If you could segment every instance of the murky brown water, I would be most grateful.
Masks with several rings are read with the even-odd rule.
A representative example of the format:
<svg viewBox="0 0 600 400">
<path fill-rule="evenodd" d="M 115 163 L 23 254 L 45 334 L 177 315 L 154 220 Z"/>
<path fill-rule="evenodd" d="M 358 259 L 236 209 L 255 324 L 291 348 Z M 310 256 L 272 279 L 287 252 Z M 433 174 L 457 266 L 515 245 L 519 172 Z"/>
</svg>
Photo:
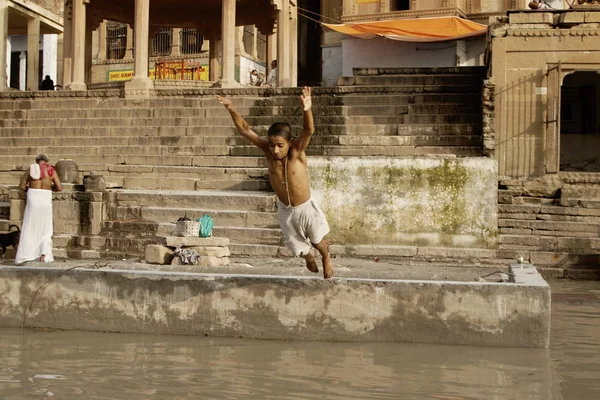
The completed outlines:
<svg viewBox="0 0 600 400">
<path fill-rule="evenodd" d="M 191 337 L 0 329 L 0 399 L 295 399 L 427 399 L 444 400 L 485 399 L 546 400 L 553 399 L 600 400 L 600 282 L 564 282 L 553 284 L 553 321 L 551 350 L 515 349 L 386 343 L 341 343 L 261 341 Z"/>
</svg>

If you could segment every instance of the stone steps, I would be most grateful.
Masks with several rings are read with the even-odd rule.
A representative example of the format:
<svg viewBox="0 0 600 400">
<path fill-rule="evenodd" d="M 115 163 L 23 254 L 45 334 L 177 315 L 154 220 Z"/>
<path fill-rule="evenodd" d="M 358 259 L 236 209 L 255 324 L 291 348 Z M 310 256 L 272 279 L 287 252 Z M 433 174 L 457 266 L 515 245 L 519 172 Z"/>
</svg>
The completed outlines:
<svg viewBox="0 0 600 400">
<path fill-rule="evenodd" d="M 76 112 L 66 109 L 0 110 L 0 119 L 5 120 L 10 119 L 14 120 L 37 119 L 49 120 L 64 119 L 82 119 L 99 120 L 109 118 L 121 119 L 142 118 L 156 119 L 169 118 L 197 118 L 230 117 L 221 105 L 213 107 L 191 108 L 160 108 L 154 109 L 123 107 L 116 108 L 88 109 L 81 109 Z M 379 103 L 373 103 L 363 98 L 362 103 L 354 102 L 350 104 L 342 104 L 319 106 L 315 105 L 313 111 L 315 115 L 347 116 L 360 115 L 386 115 L 391 116 L 412 113 L 461 113 L 470 114 L 479 112 L 482 106 L 473 100 L 460 102 L 456 101 L 447 103 L 437 102 L 418 104 L 410 103 L 415 99 L 405 98 L 400 100 L 387 95 L 388 99 Z M 263 116 L 282 117 L 301 114 L 300 106 L 258 105 L 254 107 L 242 107 L 236 110 L 246 117 L 258 117 Z"/>
<path fill-rule="evenodd" d="M 172 115 L 195 115 L 215 112 L 224 113 L 223 107 L 212 97 L 180 98 L 153 98 L 145 100 L 133 100 L 116 97 L 105 99 L 99 102 L 95 99 L 65 98 L 53 98 L 20 100 L 0 98 L 0 115 L 4 118 L 10 116 L 20 116 L 45 117 L 56 112 L 62 113 L 66 110 L 76 110 L 76 114 L 83 117 L 101 115 L 109 109 L 113 116 L 115 110 L 122 110 L 120 116 L 126 116 L 135 113 L 147 116 L 153 116 L 165 113 Z M 446 90 L 438 93 L 422 86 L 414 86 L 395 91 L 382 90 L 376 93 L 376 86 L 368 93 L 337 93 L 321 96 L 313 92 L 313 105 L 315 109 L 347 105 L 359 106 L 386 105 L 405 105 L 413 103 L 438 104 L 480 104 L 481 86 L 474 86 L 467 91 L 463 85 L 460 91 L 453 93 Z M 298 96 L 249 97 L 229 96 L 234 106 L 241 112 L 245 113 L 264 107 L 280 107 L 299 108 Z M 194 110 L 195 114 L 184 110 Z"/>
<path fill-rule="evenodd" d="M 174 146 L 199 140 L 208 146 L 223 143 L 223 138 L 238 138 L 243 140 L 232 125 L 227 126 L 179 127 L 155 127 L 151 128 L 129 127 L 88 127 L 76 128 L 38 127 L 0 128 L 0 140 L 7 145 L 19 145 L 19 140 L 25 141 L 43 138 L 39 143 L 48 144 L 53 144 L 55 139 L 72 138 L 106 141 L 114 140 L 129 143 L 143 143 L 147 140 L 159 140 L 161 144 Z M 335 136 L 356 136 L 417 135 L 425 134 L 456 135 L 481 135 L 481 123 L 472 124 L 468 123 L 436 124 L 354 124 L 350 125 L 330 124 L 322 126 L 316 126 L 316 135 Z M 252 127 L 255 132 L 260 135 L 266 135 L 269 127 L 265 125 Z M 293 126 L 294 132 L 299 132 L 300 126 Z"/>
<path fill-rule="evenodd" d="M 482 156 L 482 150 L 480 146 L 426 146 L 428 145 L 418 146 L 414 145 L 398 146 L 366 146 L 335 145 L 331 146 L 311 146 L 306 150 L 306 154 L 310 156 L 357 156 L 361 157 L 382 156 L 404 157 L 424 155 L 453 155 L 462 157 L 477 156 Z M 231 149 L 231 155 L 238 156 L 258 156 L 262 155 L 262 151 L 254 146 L 236 146 Z"/>
<path fill-rule="evenodd" d="M 121 118 L 113 116 L 105 118 L 68 118 L 20 119 L 0 119 L 0 127 L 11 128 L 39 127 L 50 128 L 83 128 L 108 127 L 117 128 L 140 127 L 154 128 L 163 127 L 204 127 L 221 126 L 225 127 L 233 125 L 229 115 L 202 117 L 139 117 Z M 468 113 L 452 114 L 447 112 L 443 114 L 411 114 L 407 112 L 402 113 L 372 114 L 353 112 L 358 115 L 321 115 L 317 113 L 314 117 L 315 126 L 332 124 L 336 125 L 359 124 L 392 124 L 396 123 L 443 124 L 453 123 L 466 124 L 481 124 L 481 113 Z M 275 118 L 284 119 L 293 126 L 301 126 L 303 119 L 299 112 L 289 116 L 244 116 L 245 120 L 252 126 L 270 126 Z"/>
<path fill-rule="evenodd" d="M 354 76 L 354 85 L 359 86 L 385 85 L 394 86 L 417 86 L 421 85 L 425 86 L 458 87 L 456 86 L 477 87 L 481 87 L 483 77 L 475 77 L 471 75 L 443 75 L 421 74 L 398 74 L 396 75 L 362 75 Z"/>
<path fill-rule="evenodd" d="M 210 153 L 222 153 L 217 155 L 227 155 L 226 148 L 233 146 L 248 145 L 249 141 L 245 137 L 238 136 L 192 137 L 173 137 L 172 144 L 167 144 L 169 137 L 101 137 L 89 138 L 85 137 L 41 138 L 22 138 L 0 139 L 0 156 L 17 154 L 26 155 L 36 155 L 42 151 L 48 154 L 65 153 L 75 156 L 81 154 L 127 154 L 146 155 L 157 154 L 216 155 Z M 394 136 L 390 135 L 359 135 L 324 135 L 317 133 L 311 140 L 311 145 L 325 145 L 398 146 L 413 145 L 478 146 L 482 144 L 482 135 L 443 135 L 439 134 Z"/>
<path fill-rule="evenodd" d="M 236 210 L 268 212 L 276 212 L 275 194 L 264 192 L 237 192 L 215 191 L 206 190 L 202 191 L 164 190 L 111 190 L 109 195 L 114 196 L 115 206 L 165 207 L 180 207 L 187 208 L 199 206 L 205 209 Z"/>
<path fill-rule="evenodd" d="M 174 223 L 179 218 L 183 216 L 187 216 L 191 219 L 195 219 L 207 214 L 211 215 L 217 225 L 222 226 L 266 228 L 279 228 L 276 211 L 265 212 L 238 210 L 229 210 L 205 208 L 200 204 L 195 207 L 136 207 L 118 206 L 114 211 L 116 219 L 124 220 L 131 219 L 138 219 L 155 221 L 159 223 Z M 167 233 L 162 231 L 159 226 L 160 234 Z"/>
</svg>

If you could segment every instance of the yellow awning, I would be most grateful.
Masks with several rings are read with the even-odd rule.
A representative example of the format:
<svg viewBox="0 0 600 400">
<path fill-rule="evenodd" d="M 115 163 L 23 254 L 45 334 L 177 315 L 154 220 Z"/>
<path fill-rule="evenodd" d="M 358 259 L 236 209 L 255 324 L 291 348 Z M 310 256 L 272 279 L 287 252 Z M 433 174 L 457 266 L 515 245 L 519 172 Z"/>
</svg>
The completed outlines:
<svg viewBox="0 0 600 400">
<path fill-rule="evenodd" d="M 394 40 L 414 42 L 433 42 L 453 40 L 485 35 L 487 31 L 487 26 L 454 16 L 448 17 L 423 18 L 411 19 L 404 19 L 359 23 L 337 24 L 322 24 L 331 29 L 350 36 L 366 39 L 371 39 L 377 37 L 383 37 Z"/>
</svg>

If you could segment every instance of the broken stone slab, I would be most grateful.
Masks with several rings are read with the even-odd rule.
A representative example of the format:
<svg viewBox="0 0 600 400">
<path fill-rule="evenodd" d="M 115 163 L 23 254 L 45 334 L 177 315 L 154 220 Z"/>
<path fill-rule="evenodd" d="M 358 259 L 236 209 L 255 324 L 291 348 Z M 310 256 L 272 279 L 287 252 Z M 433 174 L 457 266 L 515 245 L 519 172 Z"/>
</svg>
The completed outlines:
<svg viewBox="0 0 600 400">
<path fill-rule="evenodd" d="M 145 246 L 145 262 L 152 264 L 158 264 L 162 265 L 167 264 L 171 264 L 173 257 L 173 251 L 165 246 L 159 245 L 151 244 Z"/>
<path fill-rule="evenodd" d="M 225 266 L 229 265 L 229 259 L 230 258 L 226 257 L 201 256 L 200 256 L 196 264 L 192 264 L 190 265 L 205 266 L 209 266 L 216 267 Z M 171 261 L 171 265 L 185 265 L 179 257 L 173 257 L 173 260 Z"/>
<path fill-rule="evenodd" d="M 160 236 L 159 236 L 157 239 L 158 244 L 169 247 L 222 247 L 229 246 L 229 242 L 230 242 L 228 238 L 216 237 L 203 238 L 197 237 Z"/>
</svg>

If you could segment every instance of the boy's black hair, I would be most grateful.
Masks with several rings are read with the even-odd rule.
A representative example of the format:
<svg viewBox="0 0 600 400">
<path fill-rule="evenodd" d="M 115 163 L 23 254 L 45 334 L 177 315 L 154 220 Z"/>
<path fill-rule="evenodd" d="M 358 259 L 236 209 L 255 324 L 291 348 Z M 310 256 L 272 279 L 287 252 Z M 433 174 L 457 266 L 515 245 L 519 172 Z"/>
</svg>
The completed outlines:
<svg viewBox="0 0 600 400">
<path fill-rule="evenodd" d="M 273 124 L 269 127 L 268 134 L 269 137 L 274 136 L 280 136 L 284 137 L 287 141 L 291 140 L 291 125 L 285 122 L 277 122 Z"/>
</svg>

